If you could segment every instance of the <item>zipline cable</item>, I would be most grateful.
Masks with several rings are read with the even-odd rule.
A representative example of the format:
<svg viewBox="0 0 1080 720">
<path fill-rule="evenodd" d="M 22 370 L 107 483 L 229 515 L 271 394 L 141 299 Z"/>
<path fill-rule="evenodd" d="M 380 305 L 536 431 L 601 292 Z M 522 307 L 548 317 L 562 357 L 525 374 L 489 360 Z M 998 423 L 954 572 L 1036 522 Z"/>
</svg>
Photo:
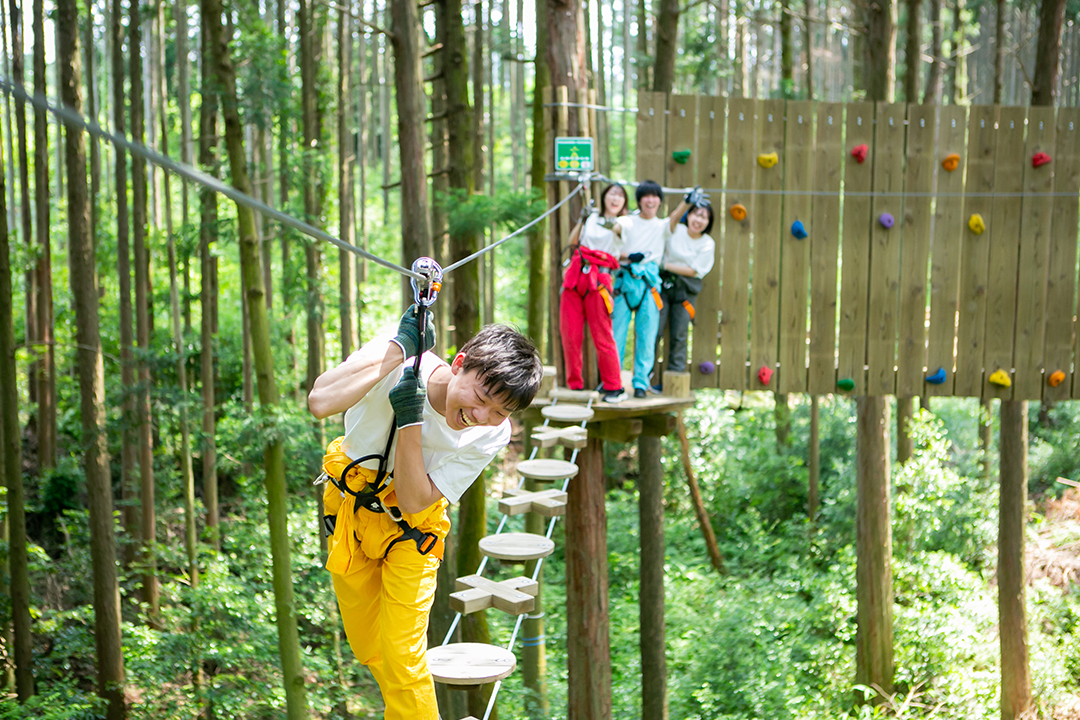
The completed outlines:
<svg viewBox="0 0 1080 720">
<path fill-rule="evenodd" d="M 51 104 L 44 95 L 28 93 L 24 88 L 5 77 L 0 76 L 0 91 L 29 104 L 39 110 L 51 113 L 62 123 L 86 132 L 92 136 L 109 142 L 193 182 L 203 185 L 304 234 L 358 255 L 415 280 L 425 281 L 424 276 L 343 241 L 319 229 L 274 208 L 190 166 L 173 160 L 145 146 L 102 128 L 96 123 L 88 120 L 71 108 Z"/>
</svg>

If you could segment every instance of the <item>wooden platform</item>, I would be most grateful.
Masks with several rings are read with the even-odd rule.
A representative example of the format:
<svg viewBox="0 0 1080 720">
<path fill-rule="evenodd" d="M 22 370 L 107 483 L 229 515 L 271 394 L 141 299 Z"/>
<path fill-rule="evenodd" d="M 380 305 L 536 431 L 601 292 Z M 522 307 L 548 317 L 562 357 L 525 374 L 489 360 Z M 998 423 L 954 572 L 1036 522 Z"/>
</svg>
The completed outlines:
<svg viewBox="0 0 1080 720">
<path fill-rule="evenodd" d="M 540 411 L 544 418 L 554 422 L 567 423 L 571 423 L 575 424 L 592 419 L 596 412 L 584 406 L 562 402 L 552 405 L 551 401 L 547 401 L 547 405 Z"/>
<path fill-rule="evenodd" d="M 503 491 L 503 497 L 499 502 L 499 511 L 509 516 L 533 512 L 545 517 L 554 517 L 564 515 L 566 510 L 567 493 L 559 490 L 548 490 L 536 492 L 531 492 L 520 490 L 508 489 Z"/>
<path fill-rule="evenodd" d="M 555 546 L 553 541 L 544 536 L 528 533 L 503 533 L 482 538 L 479 542 L 479 549 L 483 555 L 501 560 L 513 562 L 524 562 L 549 556 L 554 550 Z"/>
<path fill-rule="evenodd" d="M 455 643 L 429 649 L 426 655 L 428 666 L 434 681 L 448 685 L 469 686 L 481 685 L 497 681 L 510 675 L 516 667 L 516 658 L 512 652 L 501 647 L 477 643 Z"/>
<path fill-rule="evenodd" d="M 541 482 L 554 482 L 575 477 L 578 473 L 579 469 L 576 464 L 563 460 L 555 459 L 539 458 L 519 462 L 516 469 L 517 473 L 523 477 Z"/>
<path fill-rule="evenodd" d="M 456 578 L 456 591 L 450 595 L 450 607 L 456 612 L 467 614 L 490 608 L 495 608 L 514 616 L 530 612 L 534 609 L 535 597 L 539 591 L 539 583 L 527 577 L 518 577 L 498 582 L 476 575 Z"/>
</svg>

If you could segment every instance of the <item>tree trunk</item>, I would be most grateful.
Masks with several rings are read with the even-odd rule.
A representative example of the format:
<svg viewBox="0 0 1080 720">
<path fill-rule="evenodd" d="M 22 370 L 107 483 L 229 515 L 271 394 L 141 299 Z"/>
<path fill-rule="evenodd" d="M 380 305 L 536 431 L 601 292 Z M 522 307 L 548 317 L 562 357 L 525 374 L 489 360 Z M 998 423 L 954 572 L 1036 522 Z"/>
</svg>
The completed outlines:
<svg viewBox="0 0 1080 720">
<path fill-rule="evenodd" d="M 791 424 L 791 417 L 790 398 L 787 393 L 775 393 L 774 419 L 775 421 L 775 434 L 777 453 L 780 454 L 786 453 L 790 446 Z"/>
<path fill-rule="evenodd" d="M 662 447 L 661 438 L 644 434 L 638 437 L 638 447 L 640 471 L 639 482 L 640 597 L 639 602 L 640 644 L 642 687 L 642 717 L 657 720 L 667 720 L 668 712 L 665 627 L 664 566 L 665 549 L 664 530 Z"/>
<path fill-rule="evenodd" d="M 919 94 L 921 66 L 921 45 L 922 33 L 921 10 L 922 0 L 907 0 L 907 15 L 905 57 L 905 78 L 904 82 L 905 94 L 905 101 L 909 103 L 918 102 Z"/>
<path fill-rule="evenodd" d="M 806 19 L 804 22 L 804 28 L 806 48 L 806 99 L 813 101 L 815 98 L 815 84 L 814 79 L 815 67 L 815 63 L 813 55 L 814 51 L 814 42 L 815 30 L 812 19 L 814 16 L 814 9 L 813 0 L 806 0 L 805 5 Z"/>
<path fill-rule="evenodd" d="M 812 524 L 816 522 L 820 502 L 819 498 L 820 494 L 820 401 L 819 396 L 812 394 L 809 439 L 808 484 L 808 518 Z"/>
<path fill-rule="evenodd" d="M 1031 100 L 1031 106 L 1053 106 L 1056 98 L 1060 68 L 1060 57 L 1061 39 L 1065 8 L 1065 0 L 1042 0 L 1039 12 L 1039 28 Z"/>
<path fill-rule="evenodd" d="M 475 574 L 482 559 L 478 545 L 479 541 L 486 535 L 485 473 L 482 473 L 480 479 L 472 484 L 460 499 L 458 516 L 457 559 L 457 577 Z M 468 642 L 489 644 L 491 639 L 485 610 L 463 616 L 461 623 L 462 640 Z M 467 703 L 469 714 L 478 717 L 483 717 L 492 689 L 492 685 L 487 685 L 469 690 Z"/>
<path fill-rule="evenodd" d="M 9 95 L 3 93 L 3 130 L 6 140 L 6 164 L 3 168 L 7 174 L 7 215 L 6 220 L 9 233 L 15 233 L 16 217 L 15 180 L 16 176 L 15 165 L 14 136 L 15 132 L 11 106 L 12 101 Z M 0 4 L 0 40 L 5 48 L 14 47 L 8 43 L 8 30 L 9 18 Z M 2 71 L 7 77 L 14 78 L 11 66 L 11 55 L 5 52 L 0 54 L 0 61 L 2 61 Z"/>
<path fill-rule="evenodd" d="M 681 412 L 677 419 L 677 433 L 680 444 L 682 463 L 696 517 L 702 532 L 710 558 L 712 564 L 718 573 L 724 574 L 725 570 L 708 513 L 703 501 L 697 481 L 693 471 L 688 440 L 683 416 Z"/>
<path fill-rule="evenodd" d="M 948 71 L 948 81 L 950 104 L 956 104 L 966 94 L 961 87 L 961 78 L 966 75 L 962 68 L 964 55 L 963 51 L 964 37 L 966 32 L 962 18 L 962 13 L 964 5 L 964 0 L 954 0 L 952 29 L 953 33 L 951 60 Z"/>
<path fill-rule="evenodd" d="M 345 11 L 340 11 L 338 17 L 337 51 L 338 55 L 337 104 L 338 136 L 338 172 L 339 238 L 355 246 L 355 226 L 353 220 L 353 182 L 352 169 L 355 158 L 355 152 L 349 125 L 351 114 L 347 112 L 351 94 L 352 56 L 352 39 L 349 33 L 349 24 Z M 339 250 L 339 309 L 341 360 L 345 360 L 356 346 L 356 338 L 353 321 L 353 273 L 354 259 L 351 251 Z"/>
<path fill-rule="evenodd" d="M 653 87 L 653 92 L 672 93 L 675 77 L 675 58 L 678 47 L 678 30 L 680 11 L 680 0 L 661 0 L 659 9 L 655 65 Z"/>
<path fill-rule="evenodd" d="M 897 436 L 896 455 L 897 463 L 903 465 L 914 455 L 914 443 L 910 435 L 910 426 L 914 413 L 915 396 L 897 396 Z"/>
<path fill-rule="evenodd" d="M 865 80 L 866 96 L 868 100 L 890 102 L 894 101 L 895 70 L 896 10 L 896 0 L 882 0 L 868 6 L 866 10 L 867 20 L 867 28 L 865 46 Z"/>
<path fill-rule="evenodd" d="M 200 191 L 200 306 L 201 310 L 200 333 L 201 342 L 200 365 L 200 378 L 202 405 L 202 458 L 203 498 L 206 514 L 206 529 L 212 546 L 217 553 L 221 550 L 219 519 L 218 487 L 216 453 L 215 382 L 213 308 L 216 304 L 213 271 L 212 247 L 218 236 L 218 215 L 217 196 L 214 191 L 204 187 Z M 216 152 L 217 144 L 217 96 L 213 90 L 216 81 L 212 63 L 204 61 L 212 56 L 205 14 L 200 12 L 202 27 L 200 35 L 202 56 L 200 92 L 201 96 L 199 126 L 199 162 L 203 171 L 214 177 L 218 175 Z"/>
<path fill-rule="evenodd" d="M 108 702 L 106 720 L 123 720 L 126 716 L 124 693 L 124 669 L 121 640 L 120 595 L 116 570 L 111 485 L 105 427 L 106 420 L 103 360 L 100 345 L 96 270 L 89 226 L 90 213 L 87 192 L 85 137 L 81 131 L 65 132 L 68 217 L 69 274 L 76 325 L 77 363 L 81 401 L 80 408 L 90 522 L 91 556 L 94 583 L 94 617 L 98 694 Z M 57 4 L 61 101 L 76 112 L 82 111 L 79 75 L 77 13 L 74 0 L 60 0 Z"/>
<path fill-rule="evenodd" d="M 145 568 L 143 579 L 143 600 L 147 605 L 151 620 L 158 616 L 159 593 L 156 576 L 155 529 L 156 523 L 154 498 L 153 443 L 150 404 L 150 372 L 147 360 L 138 360 L 138 382 L 135 401 L 137 418 L 141 516 L 140 559 Z M 147 172 L 146 161 L 138 156 L 132 157 L 133 242 L 135 273 L 135 295 L 136 341 L 144 359 L 150 351 L 149 290 L 149 254 L 146 245 L 147 223 Z M 131 91 L 130 110 L 133 142 L 145 143 L 144 120 L 143 68 L 141 54 L 133 51 L 142 47 L 140 3 L 133 3 L 130 8 L 129 35 Z"/>
<path fill-rule="evenodd" d="M 287 518 L 287 490 L 285 478 L 283 441 L 271 435 L 264 448 L 265 476 L 268 504 L 268 519 L 273 565 L 273 581 L 278 638 L 286 700 L 288 720 L 303 720 L 307 715 L 307 704 L 297 627 L 297 613 L 294 600 Z M 237 203 L 238 231 L 243 278 L 250 309 L 251 331 L 260 403 L 264 410 L 272 413 L 280 401 L 274 375 L 273 358 L 257 239 L 255 235 L 253 211 Z M 246 194 L 252 193 L 246 167 L 236 87 L 236 77 L 228 46 L 221 24 L 222 8 L 220 0 L 202 0 L 211 48 L 211 60 L 215 66 L 225 126 L 225 138 L 229 156 L 231 180 L 234 187 Z"/>
<path fill-rule="evenodd" d="M 781 52 L 780 67 L 780 85 L 779 89 L 781 97 L 790 98 L 794 97 L 794 64 L 792 36 L 792 12 L 789 0 L 781 0 L 780 5 L 779 31 Z"/>
<path fill-rule="evenodd" d="M 317 76 L 319 71 L 316 49 L 318 29 L 315 20 L 315 6 L 307 0 L 300 0 L 299 9 L 300 60 L 302 83 L 302 114 L 304 149 L 302 157 L 304 182 L 303 193 L 305 221 L 316 227 L 321 227 L 321 209 L 319 161 L 323 154 L 321 125 L 318 108 Z M 306 332 L 307 336 L 306 389 L 310 390 L 315 380 L 322 372 L 324 360 L 322 314 L 322 250 L 315 241 L 307 240 L 305 244 L 306 276 Z"/>
<path fill-rule="evenodd" d="M 932 37 L 931 44 L 931 62 L 923 99 L 924 104 L 940 103 L 941 97 L 942 44 L 941 7 L 942 0 L 930 0 L 930 17 Z"/>
<path fill-rule="evenodd" d="M 1026 580 L 1024 556 L 1028 468 L 1027 463 L 1028 415 L 1026 401 L 1002 400 L 1000 410 L 1000 474 L 998 564 L 999 621 L 1001 662 L 1001 720 L 1015 720 L 1028 716 L 1032 705 L 1025 595 Z"/>
<path fill-rule="evenodd" d="M 471 170 L 473 174 L 473 188 L 482 191 L 484 184 L 484 82 L 484 59 L 483 4 L 477 1 L 474 6 L 473 51 L 472 67 L 473 79 L 473 90 L 472 141 L 473 153 Z"/>
<path fill-rule="evenodd" d="M 886 396 L 858 397 L 857 440 L 857 508 L 856 531 L 858 628 L 857 633 L 856 684 L 870 686 L 876 685 L 888 693 L 892 692 L 894 666 L 893 655 L 893 604 L 890 513 L 890 475 L 888 453 L 888 404 Z"/>
<path fill-rule="evenodd" d="M 745 0 L 735 0 L 735 20 L 736 24 L 735 53 L 733 67 L 733 86 L 732 93 L 734 97 L 752 97 L 753 93 L 750 89 L 747 75 L 748 65 L 748 49 L 746 9 Z"/>
<path fill-rule="evenodd" d="M 638 88 L 644 90 L 649 89 L 649 73 L 648 18 L 646 0 L 638 0 L 637 7 L 637 33 L 636 38 L 637 44 L 635 61 L 637 66 Z M 560 81 L 560 76 L 553 72 L 552 76 L 554 80 L 553 85 L 558 86 L 566 83 Z"/>
<path fill-rule="evenodd" d="M 1004 56 L 1006 40 L 1005 35 L 1005 18 L 1007 10 L 1006 0 L 996 0 L 994 55 L 994 71 L 992 103 L 998 105 L 1002 103 L 1004 83 Z"/>
<path fill-rule="evenodd" d="M 18 415 L 18 394 L 14 328 L 11 262 L 5 185 L 8 179 L 5 173 L 0 179 L 0 443 L 3 459 L 0 469 L 7 492 L 6 505 L 8 524 L 8 561 L 12 622 L 14 630 L 14 646 L 10 661 L 14 666 L 17 697 L 21 703 L 35 694 L 34 685 L 27 546 L 21 448 L 21 428 Z M 5 151 L 0 144 L 0 156 Z"/>
<path fill-rule="evenodd" d="M 530 230 L 528 237 L 529 263 L 529 280 L 527 306 L 527 326 L 529 335 L 535 344 L 541 358 L 547 358 L 547 290 L 549 283 L 546 228 L 546 221 L 541 221 Z M 550 86 L 550 77 L 546 53 L 537 52 L 534 64 L 534 82 L 532 102 L 532 133 L 530 179 L 532 192 L 541 196 L 546 195 L 547 184 L 544 180 L 547 166 L 547 152 L 544 126 L 543 89 Z M 537 48 L 545 47 L 547 43 L 546 1 L 536 3 L 536 17 Z"/>
<path fill-rule="evenodd" d="M 391 0 L 392 20 L 392 43 L 394 51 L 394 75 L 398 114 L 398 128 L 401 182 L 402 264 L 408 267 L 418 257 L 431 255 L 431 238 L 426 180 L 424 119 L 426 115 L 426 99 L 421 83 L 421 71 L 418 30 L 420 26 L 416 3 L 411 0 Z M 402 279 L 403 306 L 412 300 L 412 294 L 407 279 Z"/>
</svg>

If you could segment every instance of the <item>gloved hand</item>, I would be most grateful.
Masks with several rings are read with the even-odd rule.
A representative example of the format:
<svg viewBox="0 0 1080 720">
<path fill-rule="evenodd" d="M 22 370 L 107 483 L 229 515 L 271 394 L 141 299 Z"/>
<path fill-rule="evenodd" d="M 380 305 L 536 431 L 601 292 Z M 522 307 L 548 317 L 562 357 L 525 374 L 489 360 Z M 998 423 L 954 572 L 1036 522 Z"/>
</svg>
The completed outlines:
<svg viewBox="0 0 1080 720">
<path fill-rule="evenodd" d="M 617 222 L 615 218 L 602 217 L 599 222 L 600 226 L 608 230 L 612 230 L 615 226 Z"/>
<path fill-rule="evenodd" d="M 599 212 L 591 200 L 588 204 L 582 206 L 579 217 L 579 221 L 583 223 L 587 220 L 590 215 Z"/>
<path fill-rule="evenodd" d="M 636 252 L 629 254 L 628 259 L 632 263 L 639 263 L 643 261 L 645 256 L 640 252 Z"/>
<path fill-rule="evenodd" d="M 419 352 L 426 352 L 435 346 L 436 337 L 433 314 L 429 309 L 424 309 L 425 319 L 424 346 L 421 351 L 419 347 L 420 338 L 417 319 L 419 311 L 418 305 L 414 304 L 401 316 L 396 336 L 391 340 L 401 348 L 406 358 L 414 356 Z"/>
<path fill-rule="evenodd" d="M 422 381 L 417 375 L 413 365 L 408 365 L 404 370 L 403 375 L 391 390 L 389 396 L 390 403 L 395 413 L 395 421 L 398 429 L 421 424 L 423 420 L 423 413 L 426 391 Z"/>
<path fill-rule="evenodd" d="M 708 196 L 701 188 L 700 186 L 695 186 L 694 188 L 687 192 L 684 197 L 684 201 L 691 206 L 696 206 L 707 200 Z"/>
</svg>

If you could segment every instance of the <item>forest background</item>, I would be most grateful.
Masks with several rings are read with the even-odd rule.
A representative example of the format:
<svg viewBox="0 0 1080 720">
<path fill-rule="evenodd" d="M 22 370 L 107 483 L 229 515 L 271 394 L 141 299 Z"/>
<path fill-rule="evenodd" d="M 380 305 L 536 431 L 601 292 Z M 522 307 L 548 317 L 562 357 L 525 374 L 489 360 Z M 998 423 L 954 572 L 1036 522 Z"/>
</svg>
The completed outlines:
<svg viewBox="0 0 1080 720">
<path fill-rule="evenodd" d="M 302 401 L 313 378 L 396 318 L 407 295 L 396 273 L 323 246 L 81 133 L 64 132 L 47 114 L 3 96 L 0 356 L 7 548 L 1 621 L 8 697 L 0 702 L 0 717 L 378 717 L 378 690 L 344 645 L 327 575 L 313 478 L 336 424 L 313 424 Z M 597 91 L 600 168 L 634 180 L 635 104 L 638 89 L 733 96 L 947 103 L 1080 104 L 1080 1 L 875 3 L 887 30 L 860 1 L 638 0 L 462 3 L 447 1 L 229 3 L 10 0 L 2 13 L 3 77 L 80 110 L 99 124 L 233 183 L 272 206 L 406 267 L 418 254 L 459 258 L 516 228 L 545 209 L 541 90 L 556 78 Z M 997 717 L 999 700 L 995 601 L 996 453 L 994 407 L 971 400 L 935 400 L 932 411 L 909 415 L 893 451 L 896 688 L 888 695 L 855 684 L 855 410 L 849 400 L 828 397 L 820 404 L 820 504 L 808 514 L 810 400 L 703 392 L 688 419 L 692 460 L 725 562 L 723 574 L 713 571 L 682 488 L 678 446 L 664 439 L 670 716 L 677 718 Z M 1028 528 L 1032 698 L 1039 717 L 1080 718 L 1080 504 L 1055 478 L 1080 476 L 1080 409 L 1064 403 L 1032 415 L 1028 465 L 1034 502 Z M 544 226 L 453 275 L 438 308 L 440 352 L 451 352 L 483 322 L 511 322 L 528 330 L 548 354 L 553 336 L 546 316 Z M 613 445 L 608 450 L 613 716 L 640 717 L 637 596 L 636 453 Z M 546 675 L 509 678 L 498 705 L 504 717 L 566 717 L 564 558 L 558 550 L 546 572 Z M 460 539 L 483 535 L 506 473 L 500 464 L 464 500 L 454 522 Z M 509 627 L 497 616 L 465 624 L 465 639 L 508 637 Z M 444 563 L 447 572 L 472 573 L 477 561 L 468 541 Z M 557 18 L 568 10 L 575 23 L 568 46 Z M 852 705 L 856 695 L 878 696 L 878 704 Z"/>
</svg>

